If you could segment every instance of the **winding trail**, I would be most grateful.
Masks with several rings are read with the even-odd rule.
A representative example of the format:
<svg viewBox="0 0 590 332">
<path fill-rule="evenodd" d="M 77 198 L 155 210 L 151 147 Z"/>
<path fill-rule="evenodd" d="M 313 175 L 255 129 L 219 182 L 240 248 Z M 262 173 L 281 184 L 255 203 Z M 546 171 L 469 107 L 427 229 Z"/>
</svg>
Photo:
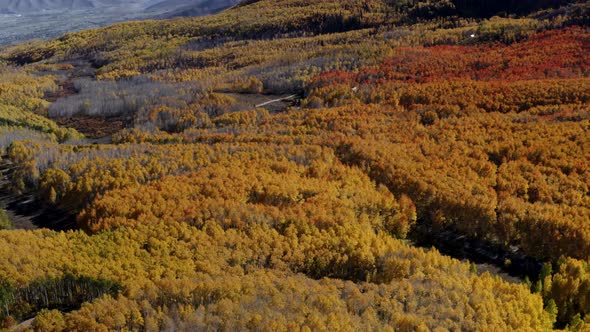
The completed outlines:
<svg viewBox="0 0 590 332">
<path fill-rule="evenodd" d="M 275 103 L 293 99 L 297 97 L 299 95 L 295 94 L 286 97 L 272 100 L 261 103 L 262 104 L 255 105 L 256 108 L 266 106 Z"/>
</svg>

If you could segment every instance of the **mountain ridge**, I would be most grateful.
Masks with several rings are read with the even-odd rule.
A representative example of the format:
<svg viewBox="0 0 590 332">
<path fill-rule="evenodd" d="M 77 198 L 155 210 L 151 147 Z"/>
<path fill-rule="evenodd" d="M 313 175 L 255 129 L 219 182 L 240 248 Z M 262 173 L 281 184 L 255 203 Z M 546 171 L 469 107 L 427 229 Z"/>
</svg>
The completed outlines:
<svg viewBox="0 0 590 332">
<path fill-rule="evenodd" d="M 186 1 L 170 0 L 133 0 L 129 1 L 119 0 L 0 0 L 0 45 L 9 44 L 34 39 L 47 39 L 57 37 L 65 33 L 100 27 L 124 21 L 169 18 L 180 16 L 201 16 L 215 13 L 235 5 L 239 0 L 224 0 L 220 1 L 202 0 L 190 0 Z"/>
<path fill-rule="evenodd" d="M 119 0 L 0 0 L 0 13 L 9 14 L 23 14 L 28 15 L 42 13 L 49 11 L 65 11 L 88 10 L 102 8 L 119 7 L 125 11 L 134 12 L 140 12 L 173 11 L 192 7 L 223 8 L 227 3 L 236 4 L 237 0 L 221 1 L 199 0 L 186 1 L 170 0 L 133 0 L 129 1 Z"/>
</svg>

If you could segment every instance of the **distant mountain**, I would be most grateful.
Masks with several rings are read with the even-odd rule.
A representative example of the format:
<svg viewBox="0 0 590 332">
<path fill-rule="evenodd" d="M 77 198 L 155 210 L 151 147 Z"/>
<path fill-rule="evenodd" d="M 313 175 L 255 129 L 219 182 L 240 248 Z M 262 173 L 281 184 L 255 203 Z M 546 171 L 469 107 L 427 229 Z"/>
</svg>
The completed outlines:
<svg viewBox="0 0 590 332">
<path fill-rule="evenodd" d="M 29 14 L 38 13 L 46 11 L 55 11 L 62 10 L 66 11 L 77 10 L 86 10 L 96 8 L 105 5 L 120 5 L 127 1 L 121 0 L 102 1 L 98 0 L 0 0 L 0 13 L 11 14 Z"/>
<path fill-rule="evenodd" d="M 215 13 L 237 4 L 240 0 L 0 0 L 0 45 L 9 44 L 34 39 L 42 39 L 53 38 L 65 33 L 104 26 L 123 21 L 159 18 L 169 18 L 177 16 L 200 16 Z"/>
<path fill-rule="evenodd" d="M 162 12 L 166 13 L 160 17 L 167 18 L 177 16 L 198 16 L 215 13 L 235 5 L 241 1 L 237 0 L 194 0 L 190 1 L 182 0 L 166 0 L 157 3 L 147 8 L 146 7 L 146 12 Z"/>
<path fill-rule="evenodd" d="M 164 13 L 171 17 L 175 11 L 180 13 L 193 11 L 199 14 L 215 12 L 233 5 L 240 1 L 236 0 L 0 0 L 0 13 L 7 14 L 18 14 L 27 15 L 47 12 L 48 11 L 66 11 L 89 10 L 100 8 L 107 8 L 118 7 L 127 13 L 134 12 L 156 12 L 160 14 Z"/>
</svg>

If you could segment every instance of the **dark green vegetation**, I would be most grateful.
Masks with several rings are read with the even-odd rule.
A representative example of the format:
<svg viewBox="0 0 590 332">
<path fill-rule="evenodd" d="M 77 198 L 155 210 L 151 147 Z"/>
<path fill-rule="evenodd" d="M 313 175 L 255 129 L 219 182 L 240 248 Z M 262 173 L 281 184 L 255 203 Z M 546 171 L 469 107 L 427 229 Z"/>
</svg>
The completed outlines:
<svg viewBox="0 0 590 332">
<path fill-rule="evenodd" d="M 13 228 L 13 226 L 10 220 L 5 211 L 0 209 L 0 229 L 4 230 Z"/>
<path fill-rule="evenodd" d="M 70 274 L 67 274 L 58 278 L 37 279 L 22 287 L 15 287 L 5 280 L 0 281 L 0 319 L 5 322 L 9 317 L 12 319 L 22 320 L 34 317 L 37 313 L 43 309 L 69 311 L 79 309 L 82 303 L 92 301 L 105 295 L 109 295 L 114 296 L 120 293 L 122 287 L 116 283 L 106 280 L 83 277 L 76 277 Z"/>
<path fill-rule="evenodd" d="M 234 8 L 209 17 L 125 23 L 63 36 L 55 40 L 14 46 L 1 51 L 0 114 L 3 151 L 12 189 L 77 216 L 77 228 L 66 233 L 47 229 L 0 231 L 0 274 L 9 295 L 21 289 L 49 289 L 64 278 L 79 291 L 68 298 L 56 293 L 51 301 L 11 296 L 4 326 L 35 315 L 33 330 L 207 330 L 469 330 L 583 330 L 590 321 L 590 136 L 590 57 L 589 4 L 584 1 L 332 1 L 245 1 Z M 441 234 L 448 231 L 540 263 L 528 283 L 511 283 L 436 252 L 415 248 L 406 240 L 418 225 Z M 10 304 L 29 302 L 29 311 L 17 311 Z M 519 263 L 506 258 L 505 267 Z"/>
</svg>

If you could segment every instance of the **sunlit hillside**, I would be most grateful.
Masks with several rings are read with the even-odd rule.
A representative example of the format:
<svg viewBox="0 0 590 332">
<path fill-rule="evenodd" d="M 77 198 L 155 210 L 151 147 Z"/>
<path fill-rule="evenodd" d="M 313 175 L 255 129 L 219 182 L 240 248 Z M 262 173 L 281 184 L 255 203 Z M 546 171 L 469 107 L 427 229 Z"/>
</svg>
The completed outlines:
<svg viewBox="0 0 590 332">
<path fill-rule="evenodd" d="M 343 1 L 261 0 L 243 2 L 216 15 L 129 22 L 6 47 L 0 53 L 0 328 L 17 331 L 198 331 L 202 330 L 313 331 L 581 331 L 590 329 L 590 55 L 590 3 L 584 1 L 347 0 Z"/>
</svg>

